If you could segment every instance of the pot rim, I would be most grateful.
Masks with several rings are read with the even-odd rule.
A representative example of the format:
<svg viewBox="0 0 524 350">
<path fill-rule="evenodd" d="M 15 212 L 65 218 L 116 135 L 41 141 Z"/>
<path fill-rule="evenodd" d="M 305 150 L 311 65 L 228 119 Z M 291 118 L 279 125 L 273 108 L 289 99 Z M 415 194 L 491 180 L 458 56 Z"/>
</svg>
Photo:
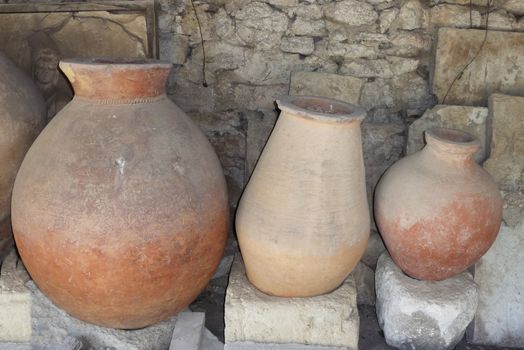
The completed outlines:
<svg viewBox="0 0 524 350">
<path fill-rule="evenodd" d="M 358 121 L 362 121 L 366 116 L 366 112 L 362 107 L 339 100 L 319 96 L 301 95 L 285 95 L 278 98 L 276 102 L 280 110 L 311 119 L 327 122 L 344 123 Z M 307 108 L 306 104 L 307 102 L 312 103 L 311 108 Z M 314 105 L 316 101 L 317 106 Z"/>
<path fill-rule="evenodd" d="M 459 147 L 465 147 L 470 148 L 475 147 L 480 147 L 480 140 L 474 135 L 465 131 L 457 129 L 452 128 L 438 127 L 433 127 L 425 130 L 426 138 L 426 142 L 428 142 L 428 138 L 435 140 L 439 142 Z"/>
<path fill-rule="evenodd" d="M 59 66 L 67 65 L 79 67 L 84 67 L 92 69 L 100 69 L 110 67 L 113 69 L 151 69 L 158 68 L 171 69 L 172 65 L 170 62 L 156 59 L 148 58 L 115 57 L 94 57 L 92 58 L 69 58 L 60 60 Z"/>
</svg>

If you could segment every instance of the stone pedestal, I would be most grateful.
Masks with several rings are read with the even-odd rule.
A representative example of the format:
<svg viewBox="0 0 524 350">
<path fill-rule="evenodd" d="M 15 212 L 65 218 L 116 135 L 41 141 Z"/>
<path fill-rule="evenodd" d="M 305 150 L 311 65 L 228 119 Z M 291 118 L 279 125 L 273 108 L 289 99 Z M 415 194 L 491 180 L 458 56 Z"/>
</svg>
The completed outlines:
<svg viewBox="0 0 524 350">
<path fill-rule="evenodd" d="M 242 261 L 238 256 L 232 266 L 225 304 L 225 349 L 249 349 L 249 345 L 256 349 L 263 345 L 270 348 L 276 344 L 288 344 L 278 349 L 298 349 L 305 344 L 320 347 L 338 347 L 344 349 L 357 349 L 359 336 L 359 319 L 357 305 L 357 293 L 355 283 L 351 276 L 336 290 L 331 293 L 317 297 L 305 298 L 282 298 L 267 295 L 256 289 L 247 279 Z"/>
<path fill-rule="evenodd" d="M 384 332 L 387 343 L 399 349 L 422 350 L 430 349 L 435 350 L 453 349 L 458 342 L 463 338 L 466 328 L 473 319 L 478 303 L 478 288 L 469 272 L 464 272 L 457 276 L 443 281 L 421 281 L 408 277 L 394 263 L 386 251 L 378 260 L 375 279 L 377 298 L 376 306 L 379 323 Z"/>
</svg>

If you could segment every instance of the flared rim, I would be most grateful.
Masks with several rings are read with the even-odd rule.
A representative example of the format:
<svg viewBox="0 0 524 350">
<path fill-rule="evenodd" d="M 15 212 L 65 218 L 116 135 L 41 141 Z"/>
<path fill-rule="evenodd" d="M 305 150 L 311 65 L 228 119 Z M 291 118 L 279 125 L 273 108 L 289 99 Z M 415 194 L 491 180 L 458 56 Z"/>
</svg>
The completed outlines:
<svg viewBox="0 0 524 350">
<path fill-rule="evenodd" d="M 132 58 L 126 57 L 122 58 L 108 57 L 97 57 L 95 58 L 72 58 L 60 60 L 60 66 L 66 65 L 70 66 L 83 67 L 91 69 L 100 69 L 110 67 L 113 69 L 152 69 L 156 68 L 165 69 L 171 69 L 172 65 L 170 62 L 156 59 L 146 58 Z"/>
<path fill-rule="evenodd" d="M 438 144 L 447 148 L 454 153 L 473 153 L 477 151 L 481 148 L 480 140 L 475 136 L 467 132 L 458 129 L 438 127 L 434 127 L 425 131 L 426 144 Z"/>
<path fill-rule="evenodd" d="M 277 99 L 276 103 L 281 110 L 312 119 L 328 122 L 342 123 L 346 122 L 361 121 L 366 117 L 366 111 L 361 107 L 342 101 L 334 99 L 316 96 L 306 96 L 282 96 Z"/>
</svg>

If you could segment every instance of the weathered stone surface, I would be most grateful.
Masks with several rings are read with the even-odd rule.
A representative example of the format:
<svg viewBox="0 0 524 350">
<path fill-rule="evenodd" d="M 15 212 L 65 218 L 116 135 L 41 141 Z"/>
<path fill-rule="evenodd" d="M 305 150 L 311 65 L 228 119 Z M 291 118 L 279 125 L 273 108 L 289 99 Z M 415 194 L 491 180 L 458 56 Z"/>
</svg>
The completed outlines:
<svg viewBox="0 0 524 350">
<path fill-rule="evenodd" d="M 430 53 L 432 46 L 432 36 L 428 34 L 408 31 L 400 31 L 391 34 L 389 39 L 391 47 L 384 49 L 383 52 L 388 55 L 407 57 L 419 57 L 420 55 Z"/>
<path fill-rule="evenodd" d="M 322 18 L 323 16 L 322 6 L 315 4 L 302 3 L 296 8 L 295 13 L 298 16 L 314 20 L 318 20 Z"/>
<path fill-rule="evenodd" d="M 524 305 L 523 301 L 524 279 L 524 251 L 521 246 L 524 241 L 524 192 L 513 191 L 504 194 L 504 221 L 498 236 L 494 244 L 475 266 L 475 281 L 479 286 L 479 306 L 476 313 L 473 326 L 468 331 L 468 341 L 478 344 L 524 348 Z"/>
<path fill-rule="evenodd" d="M 261 110 L 254 112 L 249 112 L 247 116 L 247 131 L 246 154 L 246 174 L 245 178 L 248 179 L 254 169 L 257 162 L 277 120 L 277 112 L 273 110 Z"/>
<path fill-rule="evenodd" d="M 358 104 L 360 98 L 360 94 L 364 81 L 361 79 L 349 76 L 344 76 L 336 74 L 313 72 L 294 72 L 291 77 L 290 92 L 289 90 L 290 95 L 303 95 L 318 96 L 336 99 L 353 104 Z"/>
<path fill-rule="evenodd" d="M 486 23 L 486 20 L 488 20 L 488 25 L 489 29 L 498 30 L 506 30 L 511 31 L 517 23 L 516 19 L 514 15 L 503 10 L 494 11 L 489 13 L 489 21 L 486 14 L 482 16 L 482 23 Z"/>
<path fill-rule="evenodd" d="M 343 42 L 322 40 L 316 43 L 316 49 L 314 54 L 320 57 L 327 58 L 342 58 L 346 59 L 363 58 L 377 58 L 377 53 L 374 47 L 360 44 L 350 44 Z"/>
<path fill-rule="evenodd" d="M 396 28 L 406 30 L 411 30 L 428 27 L 429 19 L 429 13 L 427 9 L 423 6 L 419 0 L 410 0 L 403 4 L 398 15 L 395 25 Z"/>
<path fill-rule="evenodd" d="M 433 91 L 438 97 L 440 103 L 447 104 L 486 106 L 488 97 L 491 93 L 496 92 L 518 95 L 524 90 L 524 79 L 520 78 L 524 75 L 524 33 L 489 31 L 483 49 L 476 59 L 453 85 L 450 90 L 452 82 L 477 53 L 484 39 L 485 31 L 481 30 L 441 28 L 438 33 L 435 70 L 433 82 Z"/>
<path fill-rule="evenodd" d="M 226 347 L 229 343 L 243 342 L 307 344 L 329 346 L 344 346 L 350 349 L 358 349 L 359 320 L 357 306 L 357 294 L 354 280 L 350 276 L 343 285 L 331 293 L 317 297 L 305 298 L 287 298 L 273 297 L 260 292 L 247 280 L 242 262 L 239 258 L 234 264 L 230 276 L 225 305 L 225 335 Z"/>
<path fill-rule="evenodd" d="M 489 110 L 492 127 L 491 154 L 484 166 L 489 173 L 493 176 L 502 189 L 511 190 L 524 190 L 524 125 L 523 121 L 524 103 L 524 97 L 520 97 L 498 94 L 492 94 L 489 99 Z"/>
<path fill-rule="evenodd" d="M 455 277 L 439 282 L 415 280 L 407 276 L 396 266 L 386 252 L 378 260 L 375 279 L 376 285 L 377 301 L 376 305 L 379 323 L 384 332 L 387 344 L 403 350 L 452 349 L 461 340 L 468 325 L 473 318 L 478 302 L 478 288 L 469 272 L 465 272 Z"/>
<path fill-rule="evenodd" d="M 285 37 L 281 39 L 280 49 L 285 52 L 298 53 L 304 55 L 310 55 L 315 49 L 315 45 L 312 37 Z"/>
<path fill-rule="evenodd" d="M 327 35 L 326 25 L 324 20 L 312 20 L 298 16 L 292 24 L 291 27 L 291 32 L 296 35 L 321 36 Z"/>
<path fill-rule="evenodd" d="M 16 251 L 13 249 L 4 259 L 1 263 L 0 282 L 0 342 L 27 342 L 31 341 L 32 330 L 31 327 L 31 314 L 32 304 L 30 291 L 26 288 L 24 284 L 29 278 L 22 264 L 17 268 L 18 260 Z"/>
<path fill-rule="evenodd" d="M 100 327 L 83 322 L 70 316 L 56 306 L 40 292 L 33 282 L 29 281 L 26 285 L 31 292 L 32 302 L 32 326 L 33 332 L 31 343 L 34 349 L 51 350 L 66 349 L 62 347 L 71 336 L 81 340 L 85 348 L 105 349 L 110 348 L 117 350 L 142 350 L 146 349 L 157 350 L 168 349 L 177 318 L 173 317 L 169 320 L 152 326 L 137 330 L 120 330 Z"/>
<path fill-rule="evenodd" d="M 409 126 L 406 150 L 407 155 L 413 154 L 423 148 L 425 144 L 424 139 L 424 132 L 433 127 L 442 127 L 462 130 L 470 133 L 474 135 L 480 140 L 482 148 L 476 156 L 476 161 L 480 163 L 488 158 L 487 124 L 488 116 L 488 109 L 484 107 L 437 105 L 432 109 L 425 112 L 423 116 L 416 120 Z"/>
<path fill-rule="evenodd" d="M 380 33 L 386 33 L 395 19 L 396 19 L 399 12 L 399 8 L 393 8 L 382 11 L 379 18 L 379 25 Z"/>
<path fill-rule="evenodd" d="M 430 17 L 431 24 L 441 27 L 469 28 L 470 26 L 477 27 L 481 26 L 481 16 L 478 10 L 472 9 L 470 18 L 470 11 L 469 7 L 463 6 L 458 6 L 447 4 L 441 4 L 443 5 L 438 5 L 431 8 Z"/>
<path fill-rule="evenodd" d="M 375 305 L 375 301 L 376 297 L 375 292 L 375 275 L 373 270 L 368 266 L 361 262 L 359 262 L 351 273 L 355 281 L 356 286 L 357 290 L 357 305 Z"/>
<path fill-rule="evenodd" d="M 375 23 L 378 18 L 378 14 L 371 5 L 363 1 L 349 0 L 342 0 L 344 1 L 330 3 L 324 6 L 324 16 L 330 20 L 353 26 L 370 25 Z"/>
<path fill-rule="evenodd" d="M 384 59 L 378 59 L 376 60 L 355 60 L 346 62 L 342 65 L 340 69 L 340 73 L 350 75 L 357 77 L 366 78 L 376 77 L 385 78 L 389 78 L 393 77 L 393 73 L 391 69 L 388 61 Z"/>
<path fill-rule="evenodd" d="M 220 340 L 212 333 L 207 329 L 204 329 L 204 331 L 202 337 L 201 346 L 199 350 L 223 350 L 224 348 L 224 344 L 220 342 Z"/>
<path fill-rule="evenodd" d="M 365 264 L 374 270 L 376 266 L 378 259 L 380 256 L 386 249 L 380 235 L 375 231 L 372 230 L 369 238 L 368 245 L 365 253 L 361 260 Z"/>
<path fill-rule="evenodd" d="M 225 344 L 224 350 L 347 350 L 347 347 L 316 346 L 314 345 L 292 344 L 273 344 L 265 343 L 243 342 L 236 342 L 234 343 Z"/>
<path fill-rule="evenodd" d="M 391 108 L 395 106 L 395 93 L 389 80 L 383 79 L 375 79 L 374 81 L 366 82 L 362 89 L 361 96 L 360 105 L 368 110 L 376 108 Z"/>
<path fill-rule="evenodd" d="M 189 350 L 200 350 L 203 336 L 203 332 L 205 328 L 205 313 L 199 312 L 183 311 L 178 314 L 177 320 L 170 345 L 169 350 L 176 350 L 180 349 Z"/>
<path fill-rule="evenodd" d="M 393 56 L 389 56 L 387 59 L 390 64 L 390 67 L 394 75 L 400 75 L 411 72 L 415 71 L 418 67 L 420 62 L 419 59 L 410 58 L 406 58 Z"/>
<path fill-rule="evenodd" d="M 515 14 L 516 15 L 520 16 L 524 15 L 524 2 L 520 0 L 507 0 L 502 6 L 504 9 Z"/>
</svg>

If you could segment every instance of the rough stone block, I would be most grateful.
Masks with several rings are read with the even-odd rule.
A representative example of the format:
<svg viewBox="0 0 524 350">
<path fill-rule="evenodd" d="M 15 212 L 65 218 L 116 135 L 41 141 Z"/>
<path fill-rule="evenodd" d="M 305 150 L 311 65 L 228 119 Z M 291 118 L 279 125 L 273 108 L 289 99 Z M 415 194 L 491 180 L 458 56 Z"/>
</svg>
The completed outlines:
<svg viewBox="0 0 524 350">
<path fill-rule="evenodd" d="M 494 244 L 475 266 L 475 281 L 479 286 L 479 305 L 475 317 L 473 326 L 468 329 L 468 340 L 477 344 L 524 348 L 524 252 L 523 248 L 524 236 L 524 192 L 504 192 L 504 221 Z"/>
<path fill-rule="evenodd" d="M 433 82 L 433 92 L 437 95 L 439 102 L 443 104 L 487 106 L 488 98 L 491 93 L 497 92 L 515 95 L 521 94 L 524 89 L 524 79 L 520 78 L 524 75 L 524 33 L 495 31 L 489 31 L 483 48 L 479 55 L 467 68 L 461 75 L 460 73 L 477 53 L 485 37 L 485 30 L 440 28 L 438 32 L 438 41 L 436 51 L 436 58 Z M 457 79 L 451 88 L 452 82 Z"/>
<path fill-rule="evenodd" d="M 466 328 L 473 318 L 478 302 L 478 288 L 469 272 L 465 272 L 452 278 L 439 282 L 415 280 L 407 276 L 397 267 L 388 254 L 384 253 L 379 259 L 376 271 L 377 314 L 380 326 L 384 331 L 385 337 L 388 344 L 402 350 L 428 350 L 453 349 L 464 335 Z"/>
<path fill-rule="evenodd" d="M 357 305 L 375 305 L 375 301 L 376 297 L 375 292 L 375 279 L 374 271 L 368 266 L 361 262 L 359 262 L 355 267 L 351 274 L 355 282 L 357 290 Z"/>
<path fill-rule="evenodd" d="M 45 296 L 39 290 L 33 282 L 29 281 L 25 284 L 31 292 L 32 302 L 32 333 L 31 345 L 32 349 L 47 350 L 96 349 L 128 350 L 164 350 L 169 348 L 177 317 L 175 316 L 166 321 L 151 326 L 136 330 L 123 330 L 100 327 L 75 319 L 56 306 Z M 66 347 L 63 345 L 74 342 L 80 344 L 75 347 Z"/>
<path fill-rule="evenodd" d="M 365 80 L 353 77 L 335 74 L 316 72 L 295 72 L 291 74 L 290 95 L 305 95 L 318 96 L 336 99 L 349 103 L 358 104 L 360 97 L 361 89 Z"/>
<path fill-rule="evenodd" d="M 480 140 L 482 149 L 475 156 L 477 162 L 481 162 L 487 159 L 489 150 L 487 136 L 488 109 L 483 107 L 457 106 L 437 105 L 432 109 L 425 112 L 423 116 L 416 120 L 409 126 L 406 150 L 407 155 L 413 154 L 423 148 L 425 144 L 424 139 L 424 132 L 433 127 L 441 127 L 459 129 L 470 133 L 474 135 Z"/>
<path fill-rule="evenodd" d="M 30 342 L 32 333 L 31 324 L 31 293 L 24 285 L 28 278 L 24 270 L 17 268 L 18 257 L 14 248 L 5 258 L 2 263 L 0 275 L 0 342 Z"/>
<path fill-rule="evenodd" d="M 237 258 L 232 266 L 225 304 L 225 335 L 226 347 L 235 342 L 245 342 L 289 344 L 303 344 L 346 347 L 350 349 L 358 349 L 359 325 L 359 319 L 357 305 L 357 293 L 354 280 L 350 277 L 337 289 L 331 293 L 316 297 L 306 298 L 283 298 L 266 295 L 255 288 L 247 279 L 241 258 Z"/>
<path fill-rule="evenodd" d="M 346 347 L 331 347 L 310 345 L 288 344 L 271 344 L 265 343 L 243 342 L 238 342 L 236 343 L 230 343 L 225 345 L 224 350 L 344 350 L 349 349 Z"/>
<path fill-rule="evenodd" d="M 492 94 L 489 99 L 490 118 L 492 123 L 491 155 L 484 165 L 486 169 L 495 179 L 501 188 L 507 190 L 524 190 L 524 125 L 523 121 L 524 103 L 524 97 L 520 97 L 497 94 Z"/>
<path fill-rule="evenodd" d="M 223 350 L 224 348 L 224 344 L 220 342 L 220 340 L 212 333 L 208 329 L 204 329 L 200 350 Z"/>
<path fill-rule="evenodd" d="M 189 350 L 198 350 L 200 349 L 203 336 L 203 332 L 205 328 L 205 313 L 201 312 L 195 312 L 185 311 L 179 313 L 177 321 L 175 325 L 169 350 L 176 350 L 180 349 Z"/>
</svg>

